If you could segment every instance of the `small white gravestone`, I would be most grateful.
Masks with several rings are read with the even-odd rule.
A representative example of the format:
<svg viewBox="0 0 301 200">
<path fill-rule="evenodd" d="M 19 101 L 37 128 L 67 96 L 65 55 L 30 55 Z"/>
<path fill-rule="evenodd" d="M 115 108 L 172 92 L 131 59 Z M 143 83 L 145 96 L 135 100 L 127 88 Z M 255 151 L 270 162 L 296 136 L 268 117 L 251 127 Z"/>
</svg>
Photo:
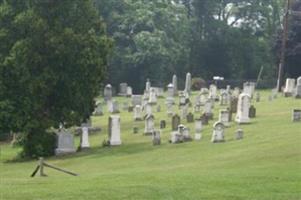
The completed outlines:
<svg viewBox="0 0 301 200">
<path fill-rule="evenodd" d="M 230 94 L 225 90 L 221 92 L 220 99 L 220 105 L 222 106 L 226 106 L 230 104 Z"/>
<path fill-rule="evenodd" d="M 214 100 L 218 99 L 217 98 L 217 86 L 213 84 L 212 83 L 209 87 L 209 98 L 213 99 Z"/>
<path fill-rule="evenodd" d="M 201 88 L 200 95 L 199 94 L 199 99 L 200 105 L 204 105 L 208 99 L 209 97 L 209 92 L 207 88 Z"/>
<path fill-rule="evenodd" d="M 230 120 L 229 122 L 230 117 L 229 114 L 230 116 L 229 110 L 225 109 L 224 110 L 220 110 L 219 115 L 219 121 L 225 125 L 225 127 L 229 127 L 230 125 Z"/>
<path fill-rule="evenodd" d="M 179 92 L 179 105 L 181 106 L 186 105 L 186 97 L 184 93 L 183 92 Z"/>
<path fill-rule="evenodd" d="M 121 137 L 120 120 L 120 116 L 116 115 L 111 115 L 109 118 L 109 127 L 108 132 L 109 138 L 109 142 L 111 146 L 116 146 L 121 145 Z"/>
<path fill-rule="evenodd" d="M 145 127 L 144 134 L 147 135 L 151 135 L 154 131 L 155 130 L 154 125 L 155 127 L 154 116 L 152 115 L 147 115 L 145 118 Z"/>
<path fill-rule="evenodd" d="M 301 122 L 301 109 L 293 109 L 292 116 L 292 121 L 295 122 Z"/>
<path fill-rule="evenodd" d="M 209 99 L 208 99 L 205 104 L 204 107 L 204 114 L 210 118 L 210 120 L 213 116 L 212 109 L 212 101 Z"/>
<path fill-rule="evenodd" d="M 148 78 L 145 86 L 145 93 L 149 93 L 151 88 L 151 83 L 149 79 Z"/>
<path fill-rule="evenodd" d="M 119 88 L 119 95 L 122 96 L 126 96 L 127 94 L 127 90 L 128 86 L 127 83 L 120 83 Z"/>
<path fill-rule="evenodd" d="M 74 139 L 72 134 L 68 132 L 64 129 L 63 128 L 58 132 L 58 136 L 57 147 L 55 151 L 55 154 L 58 155 L 74 153 L 76 152 L 76 149 L 74 147 Z"/>
<path fill-rule="evenodd" d="M 215 143 L 219 142 L 223 142 L 225 141 L 224 136 L 224 132 L 225 128 L 223 123 L 219 122 L 216 122 L 213 126 L 214 129 L 213 132 L 211 140 L 211 142 Z"/>
<path fill-rule="evenodd" d="M 105 101 L 111 100 L 112 98 L 112 86 L 109 84 L 107 84 L 104 89 L 104 97 Z"/>
<path fill-rule="evenodd" d="M 252 82 L 247 82 L 243 84 L 243 93 L 247 94 L 252 98 L 255 91 L 255 87 L 256 83 Z"/>
<path fill-rule="evenodd" d="M 141 121 L 142 119 L 142 109 L 140 105 L 136 105 L 134 109 L 134 120 L 137 121 Z"/>
<path fill-rule="evenodd" d="M 173 116 L 174 112 L 173 111 L 173 104 L 166 104 L 167 110 L 167 115 L 169 116 Z"/>
<path fill-rule="evenodd" d="M 119 103 L 118 102 L 113 100 L 112 107 L 112 113 L 119 113 L 120 112 L 119 107 Z"/>
<path fill-rule="evenodd" d="M 173 92 L 173 96 L 176 96 L 178 92 L 177 81 L 177 76 L 175 75 L 174 74 L 172 78 Z"/>
<path fill-rule="evenodd" d="M 283 92 L 284 92 L 285 97 L 287 97 L 292 96 L 295 86 L 295 79 L 288 78 L 287 80 L 286 78 L 286 82 L 285 87 Z"/>
<path fill-rule="evenodd" d="M 144 106 L 145 114 L 146 115 L 152 115 L 152 105 L 149 103 L 148 103 Z"/>
<path fill-rule="evenodd" d="M 166 104 L 172 104 L 176 103 L 174 101 L 174 91 L 175 93 L 173 84 L 168 84 L 167 89 L 167 93 Z"/>
<path fill-rule="evenodd" d="M 243 93 L 239 95 L 238 103 L 237 108 L 237 114 L 235 120 L 237 122 L 240 124 L 246 123 L 250 123 L 249 112 L 249 110 L 251 102 L 251 97 L 247 94 Z"/>
<path fill-rule="evenodd" d="M 149 103 L 153 105 L 156 105 L 157 103 L 157 95 L 154 88 L 151 88 L 149 98 Z"/>
<path fill-rule="evenodd" d="M 131 97 L 132 95 L 132 87 L 128 86 L 127 89 L 126 95 L 127 97 Z"/>
<path fill-rule="evenodd" d="M 82 129 L 81 143 L 81 147 L 82 149 L 86 148 L 90 148 L 89 137 L 89 128 L 87 126 L 83 126 Z"/>
<path fill-rule="evenodd" d="M 201 140 L 202 136 L 201 131 L 202 133 L 202 120 L 200 119 L 196 119 L 195 122 L 195 140 Z"/>
<path fill-rule="evenodd" d="M 142 95 L 132 95 L 131 98 L 133 108 L 134 107 L 137 105 L 142 105 Z"/>
<path fill-rule="evenodd" d="M 179 143 L 183 142 L 183 135 L 177 131 L 173 131 L 171 134 L 171 137 L 170 142 L 173 144 Z"/>
</svg>

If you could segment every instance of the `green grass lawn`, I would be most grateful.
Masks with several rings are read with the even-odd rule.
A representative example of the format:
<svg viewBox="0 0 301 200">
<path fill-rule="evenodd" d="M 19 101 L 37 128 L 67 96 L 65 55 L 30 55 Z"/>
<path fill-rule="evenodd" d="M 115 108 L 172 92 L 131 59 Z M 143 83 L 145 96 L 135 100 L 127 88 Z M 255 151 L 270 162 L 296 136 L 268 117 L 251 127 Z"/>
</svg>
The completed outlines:
<svg viewBox="0 0 301 200">
<path fill-rule="evenodd" d="M 212 124 L 217 120 L 219 107 L 216 103 L 214 121 L 204 128 L 202 140 L 179 144 L 168 144 L 171 130 L 171 119 L 167 117 L 163 99 L 160 100 L 162 110 L 159 114 L 155 112 L 156 126 L 159 127 L 159 122 L 163 119 L 167 120 L 167 128 L 162 131 L 162 144 L 158 146 L 152 146 L 151 137 L 142 135 L 144 122 L 135 123 L 140 127 L 139 134 L 133 134 L 133 113 L 121 112 L 122 146 L 109 148 L 100 146 L 102 142 L 107 136 L 107 130 L 108 114 L 93 118 L 93 125 L 102 127 L 102 132 L 89 136 L 92 149 L 69 156 L 48 158 L 46 162 L 80 174 L 80 176 L 75 177 L 46 168 L 45 171 L 48 177 L 29 177 L 36 166 L 38 161 L 18 162 L 6 162 L 14 158 L 20 149 L 12 148 L 7 144 L 1 144 L 0 173 L 0 200 L 66 200 L 85 199 L 89 200 L 98 199 L 176 199 L 241 200 L 294 200 L 301 199 L 301 123 L 292 123 L 291 118 L 292 108 L 301 108 L 301 100 L 290 98 L 279 97 L 272 102 L 268 102 L 269 91 L 261 91 L 262 97 L 260 104 L 253 102 L 257 110 L 257 117 L 253 119 L 251 124 L 240 126 L 244 131 L 244 139 L 240 141 L 234 140 L 234 132 L 238 127 L 237 123 L 232 122 L 231 127 L 226 129 L 226 143 L 211 144 Z M 185 123 L 194 132 L 194 123 L 188 124 Z M 118 98 L 118 102 L 125 101 L 125 98 Z M 77 146 L 80 140 L 76 138 Z"/>
</svg>

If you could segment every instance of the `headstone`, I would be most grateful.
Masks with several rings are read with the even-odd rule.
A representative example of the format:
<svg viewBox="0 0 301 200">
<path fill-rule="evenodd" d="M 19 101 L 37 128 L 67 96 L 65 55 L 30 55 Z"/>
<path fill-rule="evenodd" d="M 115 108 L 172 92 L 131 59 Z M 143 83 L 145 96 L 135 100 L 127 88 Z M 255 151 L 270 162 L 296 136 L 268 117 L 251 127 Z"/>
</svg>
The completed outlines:
<svg viewBox="0 0 301 200">
<path fill-rule="evenodd" d="M 179 125 L 180 125 L 181 121 L 180 117 L 176 114 L 177 115 L 173 115 L 172 118 L 172 131 L 176 131 L 177 130 Z"/>
<path fill-rule="evenodd" d="M 128 86 L 127 89 L 126 95 L 127 97 L 131 97 L 133 92 L 132 91 L 132 87 Z"/>
<path fill-rule="evenodd" d="M 80 145 L 81 149 L 90 148 L 89 137 L 89 128 L 87 126 L 83 126 L 82 128 L 81 143 Z"/>
<path fill-rule="evenodd" d="M 184 127 L 182 135 L 183 135 L 183 140 L 184 142 L 191 141 L 192 141 L 192 139 L 190 135 L 190 131 L 189 128 L 185 127 Z"/>
<path fill-rule="evenodd" d="M 166 105 L 167 109 L 167 114 L 169 117 L 173 116 L 174 112 L 173 114 L 173 104 L 168 104 Z"/>
<path fill-rule="evenodd" d="M 256 109 L 252 104 L 249 109 L 249 117 L 251 118 L 255 118 L 256 116 Z"/>
<path fill-rule="evenodd" d="M 173 131 L 171 134 L 171 137 L 170 142 L 173 144 L 179 143 L 183 142 L 183 135 L 177 131 Z"/>
<path fill-rule="evenodd" d="M 167 93 L 166 104 L 172 104 L 176 103 L 174 101 L 174 94 L 175 90 L 174 89 L 174 85 L 172 84 L 168 84 L 167 89 Z"/>
<path fill-rule="evenodd" d="M 205 114 L 203 114 L 200 119 L 202 120 L 202 124 L 204 125 L 208 125 L 209 123 L 209 117 Z"/>
<path fill-rule="evenodd" d="M 177 76 L 175 75 L 174 74 L 172 79 L 173 91 L 173 96 L 176 96 L 178 92 L 177 81 Z"/>
<path fill-rule="evenodd" d="M 142 109 L 140 105 L 136 105 L 134 109 L 134 120 L 137 121 L 141 121 L 142 119 Z"/>
<path fill-rule="evenodd" d="M 284 95 L 285 97 L 289 97 L 293 95 L 293 93 L 295 86 L 295 79 L 288 78 L 287 77 L 285 86 L 284 91 Z"/>
<path fill-rule="evenodd" d="M 223 106 L 228 106 L 230 102 L 230 95 L 227 91 L 223 91 L 220 96 L 220 105 Z"/>
<path fill-rule="evenodd" d="M 117 101 L 113 101 L 112 106 L 112 113 L 116 114 L 114 113 L 120 113 L 119 107 L 119 103 Z"/>
<path fill-rule="evenodd" d="M 152 105 L 156 105 L 157 103 L 157 96 L 155 91 L 154 88 L 151 88 L 149 96 L 149 103 Z"/>
<path fill-rule="evenodd" d="M 186 119 L 186 118 L 188 114 L 188 105 L 182 105 L 184 106 L 180 106 L 180 111 L 181 117 L 182 119 Z"/>
<path fill-rule="evenodd" d="M 144 134 L 147 135 L 152 135 L 153 131 L 154 133 L 155 127 L 154 116 L 150 114 L 151 115 L 147 115 L 145 118 L 145 127 Z"/>
<path fill-rule="evenodd" d="M 107 84 L 104 89 L 104 100 L 107 101 L 111 100 L 112 98 L 112 86 L 109 84 Z"/>
<path fill-rule="evenodd" d="M 160 130 L 157 130 L 153 131 L 152 135 L 152 139 L 153 145 L 160 145 L 161 143 L 161 139 L 160 134 L 161 136 L 161 131 Z"/>
<path fill-rule="evenodd" d="M 145 89 L 145 93 L 149 93 L 151 88 L 151 84 L 149 79 L 148 78 L 146 84 Z"/>
<path fill-rule="evenodd" d="M 190 112 L 189 112 L 186 117 L 187 121 L 187 123 L 191 123 L 194 122 L 194 115 Z"/>
<path fill-rule="evenodd" d="M 160 123 L 160 129 L 165 129 L 166 127 L 166 121 L 165 120 L 161 120 Z"/>
<path fill-rule="evenodd" d="M 295 98 L 301 98 L 301 76 L 297 79 L 297 83 L 295 93 Z"/>
<path fill-rule="evenodd" d="M 121 137 L 120 120 L 120 116 L 116 115 L 111 115 L 109 118 L 108 128 L 108 132 L 109 142 L 110 146 L 116 146 L 121 145 Z"/>
<path fill-rule="evenodd" d="M 301 109 L 293 109 L 292 117 L 292 121 L 295 122 L 301 122 Z"/>
<path fill-rule="evenodd" d="M 127 111 L 129 106 L 127 102 L 123 102 L 123 110 L 126 111 Z"/>
<path fill-rule="evenodd" d="M 225 141 L 224 136 L 224 128 L 225 130 L 224 124 L 220 122 L 216 122 L 213 126 L 213 130 L 214 128 L 211 140 L 211 142 L 216 143 L 220 142 L 224 142 Z"/>
<path fill-rule="evenodd" d="M 213 99 L 214 100 L 218 99 L 217 92 L 217 86 L 213 84 L 212 83 L 209 87 L 209 98 Z"/>
<path fill-rule="evenodd" d="M 132 106 L 136 107 L 134 106 L 138 105 L 142 105 L 142 95 L 132 95 L 131 98 L 132 102 Z"/>
<path fill-rule="evenodd" d="M 61 129 L 58 133 L 57 147 L 55 151 L 55 154 L 58 155 L 74 153 L 76 152 L 76 149 L 74 147 L 74 139 L 72 134 L 63 129 Z"/>
<path fill-rule="evenodd" d="M 144 108 L 145 112 L 145 115 L 152 115 L 152 105 L 149 103 L 147 103 Z"/>
<path fill-rule="evenodd" d="M 238 98 L 238 97 L 240 94 L 240 89 L 237 87 L 235 87 L 233 92 L 232 96 Z"/>
<path fill-rule="evenodd" d="M 102 103 L 98 102 L 96 105 L 96 107 L 94 113 L 95 116 L 102 116 L 103 114 Z"/>
<path fill-rule="evenodd" d="M 256 94 L 256 102 L 260 102 L 260 93 L 258 91 Z"/>
<path fill-rule="evenodd" d="M 127 94 L 127 90 L 128 86 L 127 83 L 120 83 L 119 88 L 119 95 L 122 96 L 126 96 Z"/>
<path fill-rule="evenodd" d="M 184 93 L 183 92 L 179 92 L 179 106 L 182 106 L 186 105 L 186 97 Z"/>
<path fill-rule="evenodd" d="M 243 93 L 247 94 L 252 98 L 255 91 L 255 87 L 256 83 L 252 82 L 247 82 L 243 84 Z"/>
<path fill-rule="evenodd" d="M 204 107 L 204 113 L 208 118 L 209 119 L 213 119 L 212 105 L 212 101 L 208 99 L 205 104 Z"/>
<path fill-rule="evenodd" d="M 238 124 L 249 123 L 250 121 L 249 114 L 249 110 L 251 101 L 251 97 L 247 94 L 243 93 L 239 95 L 239 97 L 237 109 L 236 122 L 240 123 Z"/>
<path fill-rule="evenodd" d="M 113 111 L 113 100 L 108 100 L 107 103 L 107 108 L 108 112 L 112 113 Z"/>
<path fill-rule="evenodd" d="M 139 128 L 137 127 L 133 127 L 133 133 L 136 134 L 139 132 Z"/>
<path fill-rule="evenodd" d="M 199 99 L 200 105 L 204 105 L 208 99 L 209 95 L 209 92 L 207 88 L 201 88 L 200 95 L 199 94 Z"/>
<path fill-rule="evenodd" d="M 243 139 L 243 130 L 241 129 L 237 129 L 239 130 L 236 130 L 235 134 L 235 138 L 236 140 L 240 140 Z"/>
<path fill-rule="evenodd" d="M 134 108 L 133 106 L 129 106 L 128 108 L 128 112 L 133 112 Z"/>
<path fill-rule="evenodd" d="M 229 115 L 229 111 L 226 109 L 222 110 L 220 110 L 219 115 L 219 122 L 223 123 L 225 127 L 229 127 L 230 126 L 230 122 L 229 119 L 230 119 Z"/>
<path fill-rule="evenodd" d="M 202 133 L 202 120 L 200 119 L 196 119 L 195 122 L 195 140 L 201 140 L 202 136 L 201 131 Z"/>
<path fill-rule="evenodd" d="M 186 93 L 190 95 L 191 91 L 191 83 L 192 85 L 191 80 L 191 75 L 192 74 L 188 73 L 186 75 L 185 87 L 185 91 L 184 89 L 185 93 Z"/>
</svg>

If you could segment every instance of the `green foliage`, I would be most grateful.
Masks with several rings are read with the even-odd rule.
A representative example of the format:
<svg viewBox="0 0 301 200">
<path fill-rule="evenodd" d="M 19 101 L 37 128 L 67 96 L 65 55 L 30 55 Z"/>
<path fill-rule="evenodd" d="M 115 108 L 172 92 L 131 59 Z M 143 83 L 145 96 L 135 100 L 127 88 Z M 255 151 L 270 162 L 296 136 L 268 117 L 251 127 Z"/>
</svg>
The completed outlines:
<svg viewBox="0 0 301 200">
<path fill-rule="evenodd" d="M 98 94 L 106 70 L 107 58 L 111 43 L 106 36 L 103 23 L 99 18 L 96 10 L 90 0 L 84 1 L 79 0 L 69 1 L 52 0 L 38 1 L 33 0 L 27 1 L 18 0 L 14 1 L 3 1 L 0 5 L 0 75 L 0 105 L 6 113 L 1 111 L 0 120 L 6 127 L 1 127 L 1 132 L 8 130 L 16 132 L 22 132 L 26 136 L 34 137 L 50 127 L 57 127 L 61 122 L 68 126 L 79 124 L 89 118 L 94 108 L 94 99 Z M 29 156 L 37 155 L 44 150 L 34 152 L 30 150 L 24 153 Z M 11 123 L 6 123 L 7 118 Z M 47 138 L 41 136 L 41 140 Z M 29 137 L 25 141 L 30 142 Z"/>
</svg>

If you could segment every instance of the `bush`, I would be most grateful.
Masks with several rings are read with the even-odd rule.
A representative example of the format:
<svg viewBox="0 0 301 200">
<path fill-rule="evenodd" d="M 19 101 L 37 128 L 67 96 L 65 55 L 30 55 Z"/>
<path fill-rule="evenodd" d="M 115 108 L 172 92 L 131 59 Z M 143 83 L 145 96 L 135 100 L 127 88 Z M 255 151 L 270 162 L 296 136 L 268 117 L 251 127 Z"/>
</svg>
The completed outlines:
<svg viewBox="0 0 301 200">
<path fill-rule="evenodd" d="M 45 157 L 49 156 L 54 155 L 55 150 L 56 146 L 56 140 L 57 136 L 54 132 L 40 131 L 38 132 L 26 133 L 22 134 L 18 140 L 18 145 L 20 145 L 23 147 L 23 151 L 21 153 L 21 157 L 30 157 L 32 158 Z"/>
<path fill-rule="evenodd" d="M 201 88 L 206 87 L 206 81 L 204 79 L 200 78 L 192 78 L 192 90 L 197 91 L 195 90 L 200 90 Z"/>
</svg>

